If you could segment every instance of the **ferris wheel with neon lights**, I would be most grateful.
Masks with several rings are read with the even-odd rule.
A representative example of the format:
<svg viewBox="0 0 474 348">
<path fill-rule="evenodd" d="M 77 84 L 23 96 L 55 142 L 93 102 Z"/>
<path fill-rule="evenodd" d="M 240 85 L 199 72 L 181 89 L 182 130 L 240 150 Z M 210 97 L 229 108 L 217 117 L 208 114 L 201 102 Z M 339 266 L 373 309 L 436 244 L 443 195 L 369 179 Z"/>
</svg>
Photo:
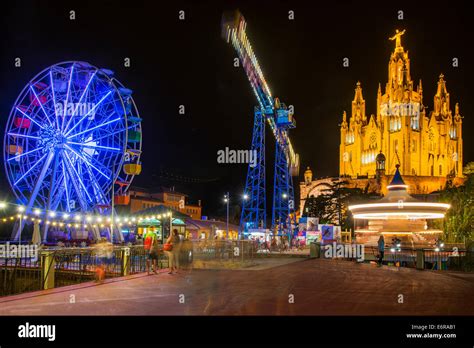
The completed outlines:
<svg viewBox="0 0 474 348">
<path fill-rule="evenodd" d="M 24 205 L 27 212 L 34 208 L 46 211 L 80 212 L 95 212 L 112 207 L 112 196 L 116 204 L 128 204 L 127 190 L 134 177 L 142 172 L 140 159 L 142 139 L 141 120 L 130 89 L 124 87 L 115 77 L 111 70 L 98 68 L 88 63 L 79 61 L 70 61 L 52 65 L 35 76 L 22 90 L 11 110 L 4 136 L 4 165 L 10 185 L 20 204 Z"/>
</svg>

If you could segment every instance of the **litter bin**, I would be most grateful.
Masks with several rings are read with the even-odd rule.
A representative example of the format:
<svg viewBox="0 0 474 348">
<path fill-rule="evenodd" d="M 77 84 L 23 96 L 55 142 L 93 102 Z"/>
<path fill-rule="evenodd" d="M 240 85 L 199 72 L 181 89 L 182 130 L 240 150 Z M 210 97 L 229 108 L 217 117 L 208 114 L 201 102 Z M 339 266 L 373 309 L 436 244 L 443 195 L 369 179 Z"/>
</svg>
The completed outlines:
<svg viewBox="0 0 474 348">
<path fill-rule="evenodd" d="M 310 245 L 310 258 L 320 258 L 320 253 L 321 247 L 320 243 L 315 242 L 311 242 Z"/>
<path fill-rule="evenodd" d="M 416 268 L 421 270 L 424 269 L 425 258 L 424 255 L 424 250 L 422 249 L 418 249 L 416 252 Z"/>
</svg>

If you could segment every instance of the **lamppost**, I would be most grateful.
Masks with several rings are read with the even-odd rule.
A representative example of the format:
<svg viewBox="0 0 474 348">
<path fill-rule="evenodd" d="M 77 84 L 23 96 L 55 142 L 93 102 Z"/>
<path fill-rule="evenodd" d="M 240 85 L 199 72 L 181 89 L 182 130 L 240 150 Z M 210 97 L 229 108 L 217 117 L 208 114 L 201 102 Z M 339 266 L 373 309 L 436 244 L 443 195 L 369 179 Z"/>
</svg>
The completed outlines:
<svg viewBox="0 0 474 348">
<path fill-rule="evenodd" d="M 20 214 L 19 221 L 19 245 L 21 245 L 21 239 L 22 227 L 22 223 L 23 215 L 22 214 L 25 210 L 26 209 L 22 206 L 18 206 L 18 209 L 17 209 Z"/>
<path fill-rule="evenodd" d="M 287 234 L 289 243 L 291 243 L 291 232 L 290 234 L 291 228 L 291 219 L 289 215 L 288 214 L 286 224 L 287 222 Z M 280 219 L 279 223 L 279 227 L 278 234 L 279 234 L 283 227 L 283 223 Z M 288 196 L 285 192 L 282 194 L 282 198 L 285 200 L 287 200 Z M 288 202 L 287 204 L 289 204 Z"/>
<path fill-rule="evenodd" d="M 226 230 L 227 228 L 226 234 L 226 238 L 228 241 L 229 237 L 229 206 L 230 196 L 228 191 L 225 196 L 224 194 L 224 201 L 226 204 L 227 213 Z"/>
<path fill-rule="evenodd" d="M 243 239 L 242 240 L 245 238 L 244 233 L 247 228 L 247 225 L 246 222 L 244 226 L 240 226 L 240 232 L 239 239 Z M 243 200 L 246 201 L 250 198 L 249 197 L 247 193 L 244 193 L 243 196 Z M 244 231 L 242 231 L 242 229 L 243 227 Z"/>
<path fill-rule="evenodd" d="M 170 211 L 168 214 L 170 218 L 170 235 L 172 235 L 172 218 L 173 220 L 172 216 L 172 212 Z"/>
</svg>

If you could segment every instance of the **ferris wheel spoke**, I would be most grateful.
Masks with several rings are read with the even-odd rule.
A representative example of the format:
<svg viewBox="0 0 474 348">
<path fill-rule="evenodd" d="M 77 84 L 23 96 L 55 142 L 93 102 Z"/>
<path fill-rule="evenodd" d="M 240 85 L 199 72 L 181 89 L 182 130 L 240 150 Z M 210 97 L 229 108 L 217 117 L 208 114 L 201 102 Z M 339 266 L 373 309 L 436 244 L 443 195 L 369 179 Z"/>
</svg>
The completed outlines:
<svg viewBox="0 0 474 348">
<path fill-rule="evenodd" d="M 19 179 L 18 178 L 14 184 L 14 186 L 15 186 L 25 178 L 32 170 L 38 166 L 41 162 L 48 154 L 49 153 L 45 153 L 42 157 L 31 166 Z"/>
<path fill-rule="evenodd" d="M 122 150 L 120 148 L 116 148 L 104 146 L 90 144 L 86 143 L 82 143 L 67 141 L 67 145 L 68 144 L 76 145 L 88 148 L 98 149 L 114 151 L 118 152 Z"/>
<path fill-rule="evenodd" d="M 45 127 L 40 124 L 30 116 L 24 112 L 18 107 L 16 107 L 16 111 L 17 109 L 22 115 L 26 117 L 31 121 L 41 128 L 44 129 Z"/>
<path fill-rule="evenodd" d="M 73 114 L 68 121 L 65 128 L 63 129 L 67 131 L 70 125 L 70 123 L 72 119 L 75 115 L 79 106 L 88 90 L 91 83 L 93 79 L 96 75 L 97 71 L 94 71 L 94 72 L 88 82 L 73 112 Z"/>
<path fill-rule="evenodd" d="M 75 137 L 86 133 L 96 129 L 101 128 L 105 126 L 118 121 L 122 119 L 119 116 L 118 118 L 105 122 L 101 124 L 87 129 L 78 133 L 76 133 L 73 135 L 67 137 L 67 139 L 70 139 Z M 110 117 L 111 116 L 107 117 L 110 118 Z M 112 113 L 113 114 L 116 112 Z"/>
<path fill-rule="evenodd" d="M 8 158 L 7 162 L 8 161 L 16 160 L 26 155 L 28 155 L 35 152 L 39 151 L 43 149 L 43 147 L 38 147 L 40 148 L 37 148 L 33 150 L 17 155 L 13 157 L 9 158 Z"/>
<path fill-rule="evenodd" d="M 65 132 L 67 133 L 63 134 L 67 137 L 83 120 L 87 118 L 91 112 L 95 111 L 96 108 L 110 95 L 111 95 L 112 91 L 108 91 L 105 96 L 103 96 L 101 100 L 96 104 L 83 116 L 81 118 L 78 122 L 74 124 L 74 126 Z"/>
<path fill-rule="evenodd" d="M 64 108 L 61 123 L 61 131 L 64 131 L 64 126 L 66 114 L 68 108 L 67 105 L 69 97 L 71 84 L 73 72 L 74 70 L 74 63 L 73 63 L 70 71 L 70 75 L 69 77 L 67 91 L 66 95 Z"/>
<path fill-rule="evenodd" d="M 54 86 L 52 72 L 52 68 L 49 72 L 50 80 L 50 84 L 52 93 L 53 107 L 54 112 L 55 116 L 56 125 L 56 129 L 59 129 L 59 121 L 56 108 L 56 100 Z"/>
<path fill-rule="evenodd" d="M 68 171 L 69 169 L 73 169 L 72 170 L 76 176 L 77 179 L 88 198 L 90 202 L 92 200 L 82 180 L 80 175 L 78 174 L 74 165 L 72 161 L 67 152 L 63 152 L 63 153 L 67 159 L 67 163 L 68 162 L 70 166 L 67 167 Z M 80 193 L 81 192 L 77 192 L 78 196 Z"/>
<path fill-rule="evenodd" d="M 29 202 L 27 207 L 27 211 L 30 210 L 33 205 L 35 201 L 39 191 L 43 183 L 44 178 L 49 167 L 54 156 L 54 151 L 50 151 L 50 152 L 45 154 L 44 156 L 48 156 L 38 177 L 34 186 L 34 188 L 30 197 Z M 36 163 L 40 163 L 40 161 L 36 162 L 34 166 L 36 165 Z"/>
<path fill-rule="evenodd" d="M 110 173 L 110 175 L 112 175 L 112 171 L 108 168 L 103 165 L 102 162 L 99 161 L 91 155 L 84 151 L 81 151 L 84 156 L 91 161 L 92 161 L 98 165 L 100 167 L 104 169 L 105 169 L 105 171 Z M 107 159 L 104 156 L 103 160 Z M 107 157 L 110 158 L 111 156 Z M 68 147 L 70 148 L 69 145 Z M 108 179 L 110 179 L 109 177 Z M 72 148 L 71 149 L 72 151 Z"/>
<path fill-rule="evenodd" d="M 76 192 L 76 195 L 79 201 L 80 207 L 81 205 L 82 210 L 87 210 L 88 205 L 83 195 L 82 196 L 82 191 L 78 184 L 76 177 L 73 175 L 73 171 L 74 167 L 72 163 L 71 164 L 69 158 L 65 152 L 62 152 L 62 156 L 64 160 L 65 163 L 66 161 L 65 167 L 69 175 L 71 181 Z M 80 182 L 80 178 L 78 178 L 79 180 Z"/>
<path fill-rule="evenodd" d="M 98 141 L 105 138 L 109 138 L 125 131 L 125 129 L 119 129 L 119 130 L 109 133 L 108 133 L 96 138 L 94 138 L 94 141 Z M 132 127 L 128 127 L 127 129 L 132 129 Z"/>
<path fill-rule="evenodd" d="M 110 180 L 110 176 L 109 176 L 105 174 L 99 169 L 92 164 L 92 162 L 91 162 L 85 158 L 79 153 L 75 150 L 66 144 L 65 143 L 65 147 L 66 147 L 71 151 L 87 165 L 95 169 L 96 171 L 107 179 Z"/>
<path fill-rule="evenodd" d="M 61 162 L 62 166 L 63 180 L 64 186 L 65 196 L 66 194 L 66 199 L 67 211 L 70 211 L 70 207 L 69 192 L 67 184 L 67 179 L 66 181 L 67 176 L 65 168 L 64 161 Z"/>
<path fill-rule="evenodd" d="M 70 212 L 68 195 L 67 188 L 67 174 L 64 167 L 64 160 L 61 160 L 61 165 L 60 166 L 62 173 L 58 173 L 58 178 L 59 180 L 54 191 L 53 195 L 54 197 L 52 205 L 51 203 L 51 208 L 53 211 L 57 210 L 58 206 L 61 202 L 63 196 L 66 192 L 66 212 Z"/>
<path fill-rule="evenodd" d="M 42 110 L 46 118 L 46 119 L 50 125 L 50 126 L 54 126 L 53 125 L 50 120 L 49 117 L 44 108 L 43 105 L 39 99 L 32 85 L 30 85 L 30 88 L 33 93 L 35 97 L 35 98 L 40 106 L 41 110 Z"/>
<path fill-rule="evenodd" d="M 88 172 L 91 179 L 91 180 L 95 186 L 95 190 L 98 195 L 101 196 L 102 203 L 106 203 L 107 201 L 105 197 L 105 195 L 98 182 L 96 178 L 93 174 L 90 168 L 91 167 L 86 166 Z"/>
<path fill-rule="evenodd" d="M 36 136 L 32 136 L 24 134 L 13 133 L 9 132 L 8 134 L 9 136 L 20 137 L 30 139 L 40 140 L 41 138 Z"/>
<path fill-rule="evenodd" d="M 53 196 L 54 197 L 53 201 L 51 205 L 51 210 L 56 211 L 58 207 L 61 202 L 67 186 L 63 184 L 66 182 L 66 178 L 63 173 L 62 175 L 60 172 L 58 180 L 59 178 L 59 180 L 56 186 Z M 68 212 L 70 211 L 68 207 L 66 207 L 66 211 Z M 63 163 L 61 159 L 61 168 Z M 67 201 L 66 199 L 66 203 L 67 205 Z"/>
</svg>

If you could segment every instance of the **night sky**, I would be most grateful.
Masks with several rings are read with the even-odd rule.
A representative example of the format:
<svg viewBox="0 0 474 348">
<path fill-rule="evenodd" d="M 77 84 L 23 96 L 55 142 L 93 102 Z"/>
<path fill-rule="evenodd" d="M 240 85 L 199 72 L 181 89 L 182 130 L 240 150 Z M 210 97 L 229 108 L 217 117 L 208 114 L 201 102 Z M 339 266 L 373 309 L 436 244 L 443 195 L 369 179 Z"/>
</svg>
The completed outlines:
<svg viewBox="0 0 474 348">
<path fill-rule="evenodd" d="M 223 214 L 222 195 L 229 190 L 235 202 L 243 192 L 247 166 L 243 164 L 217 164 L 217 151 L 225 148 L 246 149 L 250 147 L 255 99 L 243 70 L 233 67 L 234 49 L 219 37 L 222 11 L 239 8 L 248 22 L 247 32 L 272 92 L 287 104 L 294 105 L 297 128 L 289 135 L 301 159 L 301 177 L 307 165 L 311 167 L 316 177 L 338 175 L 339 130 L 343 109 L 349 113 L 356 82 L 361 81 L 369 115 L 375 112 L 377 85 L 387 83 L 387 64 L 395 43 L 387 39 L 398 29 L 407 29 L 401 43 L 410 52 L 412 80 L 423 79 L 424 103 L 431 111 L 439 73 L 444 73 L 453 108 L 458 101 L 464 124 L 464 164 L 474 160 L 473 135 L 474 102 L 472 96 L 474 85 L 473 27 L 468 5 L 458 1 L 449 3 L 449 8 L 436 3 L 398 4 L 394 7 L 380 1 L 376 5 L 335 1 L 316 6 L 308 2 L 258 1 L 207 1 L 203 2 L 161 1 L 116 1 L 78 1 L 60 2 L 34 1 L 2 4 L 1 18 L 0 83 L 0 131 L 2 135 L 11 108 L 17 96 L 30 79 L 46 67 L 66 60 L 84 60 L 96 66 L 115 70 L 116 78 L 134 91 L 134 98 L 143 119 L 143 171 L 133 185 L 151 188 L 162 185 L 173 186 L 190 194 L 190 201 L 202 200 L 205 215 Z M 267 201 L 271 202 L 274 142 L 269 130 L 267 136 Z M 9 188 L 2 165 L 0 173 L 0 190 L 2 198 L 9 194 Z M 14 57 L 22 58 L 22 68 L 14 68 Z M 345 69 L 341 63 L 344 57 L 350 58 L 350 67 Z M 178 10 L 185 10 L 186 21 L 178 20 Z M 288 10 L 295 10 L 295 21 L 288 21 Z M 123 62 L 125 57 L 131 58 L 131 68 L 125 68 Z M 453 57 L 459 58 L 459 68 L 453 68 L 451 63 Z M 76 21 L 69 20 L 69 10 L 76 10 Z M 397 10 L 404 10 L 404 21 L 397 20 Z M 178 113 L 178 105 L 185 105 L 185 116 Z"/>
</svg>

